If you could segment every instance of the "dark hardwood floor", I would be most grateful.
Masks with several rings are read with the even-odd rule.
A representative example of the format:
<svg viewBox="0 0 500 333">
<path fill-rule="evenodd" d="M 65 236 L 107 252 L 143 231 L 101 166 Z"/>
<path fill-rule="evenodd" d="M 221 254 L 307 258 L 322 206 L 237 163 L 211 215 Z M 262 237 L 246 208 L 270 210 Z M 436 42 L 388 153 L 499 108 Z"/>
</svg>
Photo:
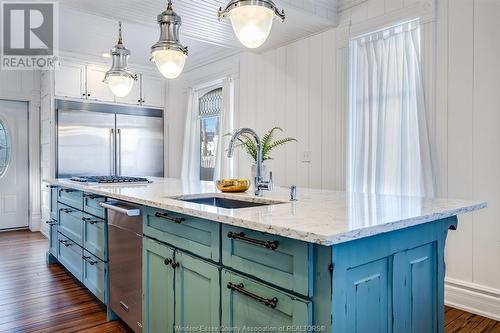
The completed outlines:
<svg viewBox="0 0 500 333">
<path fill-rule="evenodd" d="M 39 233 L 32 233 L 28 231 L 0 232 L 0 332 L 74 332 L 97 333 L 132 332 L 120 321 L 106 322 L 106 312 L 104 306 L 59 264 L 49 266 L 45 265 L 45 253 L 48 247 L 48 240 Z M 446 308 L 446 333 L 500 333 L 500 323 L 496 321 L 451 308 Z"/>
</svg>

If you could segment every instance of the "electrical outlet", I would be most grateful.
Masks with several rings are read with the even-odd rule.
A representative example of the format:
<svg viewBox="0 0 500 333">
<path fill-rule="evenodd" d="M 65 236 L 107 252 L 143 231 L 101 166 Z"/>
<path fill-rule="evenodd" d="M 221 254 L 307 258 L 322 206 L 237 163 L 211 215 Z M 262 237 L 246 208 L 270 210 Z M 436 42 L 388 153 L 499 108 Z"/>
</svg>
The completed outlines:
<svg viewBox="0 0 500 333">
<path fill-rule="evenodd" d="M 304 151 L 303 154 L 302 158 L 302 162 L 307 163 L 311 162 L 311 152 L 309 151 Z"/>
</svg>

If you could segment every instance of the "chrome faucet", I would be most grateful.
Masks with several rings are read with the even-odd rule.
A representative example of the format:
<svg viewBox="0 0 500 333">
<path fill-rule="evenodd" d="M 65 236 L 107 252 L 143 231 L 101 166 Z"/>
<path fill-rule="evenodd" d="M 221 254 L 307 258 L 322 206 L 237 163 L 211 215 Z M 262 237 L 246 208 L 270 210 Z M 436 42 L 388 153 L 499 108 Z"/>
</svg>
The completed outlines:
<svg viewBox="0 0 500 333">
<path fill-rule="evenodd" d="M 266 181 L 263 177 L 262 173 L 263 165 L 263 160 L 262 145 L 261 141 L 259 137 L 255 131 L 249 128 L 242 128 L 234 133 L 231 138 L 228 151 L 228 158 L 232 158 L 234 151 L 234 146 L 238 137 L 244 134 L 249 134 L 253 136 L 256 142 L 257 148 L 257 159 L 256 174 L 254 182 L 255 188 L 255 196 L 262 196 L 262 190 L 266 190 L 271 191 L 273 188 L 273 184 L 272 171 L 270 174 L 270 179 Z"/>
</svg>

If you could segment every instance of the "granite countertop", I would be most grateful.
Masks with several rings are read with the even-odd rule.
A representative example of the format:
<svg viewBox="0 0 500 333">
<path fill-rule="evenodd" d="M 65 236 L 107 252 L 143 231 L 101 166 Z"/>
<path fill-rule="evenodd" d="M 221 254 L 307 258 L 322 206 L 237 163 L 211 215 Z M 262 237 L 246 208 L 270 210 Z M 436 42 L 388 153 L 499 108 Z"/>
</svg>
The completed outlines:
<svg viewBox="0 0 500 333">
<path fill-rule="evenodd" d="M 278 187 L 271 192 L 264 192 L 264 197 L 256 199 L 251 189 L 245 193 L 229 194 L 219 192 L 212 182 L 196 182 L 165 178 L 149 178 L 154 182 L 150 184 L 122 185 L 85 185 L 62 179 L 43 180 L 49 184 L 68 187 L 108 197 L 212 220 L 222 223 L 328 246 L 378 234 L 405 228 L 424 223 L 485 208 L 487 203 L 449 199 L 428 199 L 412 197 L 381 195 L 373 195 L 335 191 L 298 188 L 298 201 L 289 202 L 289 189 Z M 180 196 L 197 196 L 214 193 L 220 197 L 251 201 L 258 200 L 277 201 L 281 204 L 238 209 L 227 209 L 181 201 L 173 198 Z"/>
</svg>

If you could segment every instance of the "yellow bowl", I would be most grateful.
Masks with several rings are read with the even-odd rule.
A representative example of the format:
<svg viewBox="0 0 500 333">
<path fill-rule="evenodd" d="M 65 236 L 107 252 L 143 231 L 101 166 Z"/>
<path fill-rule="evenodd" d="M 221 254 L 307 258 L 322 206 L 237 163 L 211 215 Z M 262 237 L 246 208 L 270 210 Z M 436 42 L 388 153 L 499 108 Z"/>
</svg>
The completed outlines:
<svg viewBox="0 0 500 333">
<path fill-rule="evenodd" d="M 248 190 L 250 186 L 251 182 L 249 179 L 222 179 L 216 181 L 216 185 L 219 190 L 223 192 L 244 192 Z"/>
</svg>

